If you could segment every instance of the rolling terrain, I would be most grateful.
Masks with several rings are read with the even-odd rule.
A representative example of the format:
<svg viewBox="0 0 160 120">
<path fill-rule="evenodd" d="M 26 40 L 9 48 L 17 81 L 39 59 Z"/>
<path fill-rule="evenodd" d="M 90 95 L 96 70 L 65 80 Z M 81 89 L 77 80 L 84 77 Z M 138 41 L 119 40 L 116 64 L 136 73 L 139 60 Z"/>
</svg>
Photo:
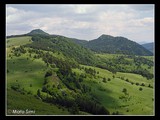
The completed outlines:
<svg viewBox="0 0 160 120">
<path fill-rule="evenodd" d="M 56 35 L 50 35 L 38 29 L 39 30 L 34 30 L 24 35 L 8 37 L 6 41 L 7 43 L 6 49 L 7 55 L 6 54 L 7 60 L 6 80 L 7 86 L 7 115 L 19 115 L 18 113 L 14 113 L 13 110 L 25 110 L 29 109 L 35 111 L 32 113 L 22 113 L 29 115 L 81 115 L 154 115 L 154 77 L 153 72 L 154 68 L 153 63 L 154 63 L 153 56 L 147 56 L 151 54 L 147 50 L 137 53 L 143 56 L 128 54 L 112 54 L 93 51 L 83 46 L 87 43 L 84 41 L 79 41 L 75 43 L 72 38 Z"/>
</svg>

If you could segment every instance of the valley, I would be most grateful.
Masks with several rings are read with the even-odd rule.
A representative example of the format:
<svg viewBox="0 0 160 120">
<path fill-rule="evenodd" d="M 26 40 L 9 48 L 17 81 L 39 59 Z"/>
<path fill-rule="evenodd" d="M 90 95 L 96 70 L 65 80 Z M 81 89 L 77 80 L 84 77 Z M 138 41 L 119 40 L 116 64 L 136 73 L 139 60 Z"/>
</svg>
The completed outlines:
<svg viewBox="0 0 160 120">
<path fill-rule="evenodd" d="M 56 36 L 50 35 L 40 30 L 34 30 L 29 33 L 19 37 L 15 36 L 7 39 L 6 52 L 6 64 L 7 102 L 7 115 L 17 115 L 11 112 L 16 109 L 19 110 L 24 110 L 28 109 L 35 110 L 34 115 L 153 115 L 154 113 L 154 72 L 154 57 L 147 49 L 136 46 L 141 50 L 140 54 L 134 51 L 135 54 L 131 54 L 127 52 L 120 51 L 119 53 L 114 53 L 112 48 L 112 52 L 99 51 L 99 48 L 93 50 L 88 48 L 84 45 L 77 44 L 73 39 L 62 36 Z"/>
</svg>

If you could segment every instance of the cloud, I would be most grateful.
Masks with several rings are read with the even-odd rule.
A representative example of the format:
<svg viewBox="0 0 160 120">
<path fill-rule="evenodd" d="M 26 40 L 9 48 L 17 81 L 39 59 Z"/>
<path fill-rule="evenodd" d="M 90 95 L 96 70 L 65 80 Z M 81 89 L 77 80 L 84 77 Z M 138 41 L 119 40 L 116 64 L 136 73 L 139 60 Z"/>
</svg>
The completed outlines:
<svg viewBox="0 0 160 120">
<path fill-rule="evenodd" d="M 41 13 L 38 13 L 30 11 L 19 10 L 19 9 L 13 7 L 9 7 L 6 9 L 7 19 L 7 23 L 10 24 L 14 23 L 18 22 L 16 23 L 21 22 L 19 23 L 24 22 L 28 20 L 31 20 L 38 17 L 40 14 Z"/>
<path fill-rule="evenodd" d="M 138 11 L 149 11 L 154 9 L 154 5 L 152 4 L 133 4 L 135 5 L 130 5 L 131 8 Z"/>
<path fill-rule="evenodd" d="M 154 13 L 153 11 L 154 5 L 131 5 L 123 4 L 125 5 L 101 4 L 98 5 L 94 4 L 89 4 L 85 5 L 81 4 L 78 5 L 74 4 L 70 4 L 58 5 L 60 4 L 52 5 L 53 4 L 43 5 L 39 4 L 39 5 L 33 4 L 35 5 L 28 5 L 20 4 L 16 5 L 6 5 L 6 21 L 7 35 L 18 34 L 23 34 L 29 32 L 33 29 L 39 28 L 51 34 L 56 34 L 82 39 L 89 40 L 94 39 L 98 37 L 102 34 L 107 34 L 115 36 L 123 36 L 136 41 L 142 41 L 149 40 L 153 41 L 153 39 L 154 33 Z M 138 37 L 137 33 L 139 35 L 139 39 Z M 148 36 L 148 39 L 145 37 Z"/>
</svg>

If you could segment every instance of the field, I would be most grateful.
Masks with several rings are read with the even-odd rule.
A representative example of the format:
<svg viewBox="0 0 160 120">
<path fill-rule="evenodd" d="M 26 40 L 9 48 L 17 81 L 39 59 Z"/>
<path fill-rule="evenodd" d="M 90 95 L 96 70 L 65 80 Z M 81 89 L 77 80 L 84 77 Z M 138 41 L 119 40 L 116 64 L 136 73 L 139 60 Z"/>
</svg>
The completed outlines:
<svg viewBox="0 0 160 120">
<path fill-rule="evenodd" d="M 118 72 L 118 73 L 114 75 L 116 77 L 114 78 L 113 79 L 113 75 L 111 72 L 99 68 L 88 66 L 82 66 L 87 67 L 95 69 L 95 70 L 100 72 L 99 73 L 100 78 L 90 79 L 89 79 L 86 81 L 85 82 L 92 87 L 92 91 L 101 103 L 112 112 L 117 112 L 117 111 L 122 114 L 131 115 L 152 115 L 154 111 L 153 110 L 154 105 L 152 100 L 154 100 L 151 98 L 154 98 L 154 92 L 153 88 L 146 87 L 148 86 L 146 85 L 153 83 L 153 81 L 146 80 L 145 78 L 141 76 L 136 74 L 124 73 Z M 131 81 L 137 82 L 141 84 L 142 83 L 143 83 L 147 86 L 142 86 L 134 84 L 133 85 L 130 83 L 125 81 L 126 78 L 128 78 L 130 82 Z M 125 87 L 127 90 L 128 95 L 124 95 L 124 94 L 122 91 Z M 108 79 L 109 77 L 111 80 L 105 83 L 102 78 L 104 78 L 104 77 Z M 117 78 L 121 76 L 124 77 L 124 80 Z M 76 72 L 82 72 L 81 70 L 75 69 Z M 143 90 L 141 91 L 139 90 L 140 86 Z M 119 98 L 121 97 L 122 99 Z"/>
<path fill-rule="evenodd" d="M 47 68 L 43 61 L 39 59 L 35 59 L 31 58 L 25 54 L 20 57 L 17 57 L 13 56 L 12 58 L 8 56 L 10 54 L 12 55 L 11 51 L 12 47 L 16 47 L 17 46 L 26 44 L 30 42 L 31 37 L 18 37 L 16 38 L 9 38 L 7 44 L 7 67 L 8 72 L 6 78 L 7 76 L 7 82 L 6 80 L 7 86 L 7 114 L 16 115 L 22 115 L 20 114 L 12 114 L 13 110 L 24 110 L 24 111 L 28 109 L 33 110 L 36 112 L 32 114 L 41 115 L 62 115 L 69 114 L 69 112 L 64 108 L 49 104 L 50 103 L 45 103 L 33 96 L 37 94 L 37 90 L 42 88 L 42 87 L 44 80 L 44 75 L 47 69 L 45 68 Z M 22 91 L 25 91 L 25 95 L 24 95 L 10 88 L 15 85 L 20 85 L 20 88 L 24 90 Z M 25 115 L 29 115 L 32 113 L 27 113 L 29 114 L 23 114 Z"/>
<path fill-rule="evenodd" d="M 15 46 L 24 45 L 28 43 L 31 43 L 32 41 L 30 36 L 27 36 L 23 37 L 19 37 L 9 38 L 6 40 L 7 46 L 8 47 Z"/>
<path fill-rule="evenodd" d="M 30 109 L 37 111 L 33 114 L 40 115 L 62 115 L 71 114 L 67 109 L 67 108 L 44 102 L 36 97 L 38 89 L 41 90 L 44 84 L 44 77 L 47 70 L 50 69 L 42 59 L 43 58 L 34 58 L 35 53 L 31 55 L 27 52 L 17 57 L 11 52 L 13 47 L 17 47 L 17 46 L 26 44 L 31 42 L 31 37 L 17 37 L 15 38 L 9 38 L 7 41 L 7 56 L 6 54 L 7 60 L 6 80 L 7 86 L 7 114 L 12 114 L 11 111 L 15 109 L 22 110 Z M 123 72 L 119 72 L 113 73 L 105 69 L 100 68 L 91 66 L 83 65 L 81 63 L 80 67 L 93 69 L 96 71 L 96 75 L 94 77 L 89 75 L 84 79 L 83 83 L 91 87 L 91 94 L 96 98 L 99 103 L 109 110 L 111 114 L 132 115 L 154 115 L 154 79 L 149 79 L 149 80 L 141 75 L 132 73 Z M 120 54 L 96 54 L 104 60 L 115 58 L 117 56 L 124 56 Z M 60 53 L 56 52 L 55 53 L 49 52 L 55 57 L 64 60 L 69 58 Z M 78 68 L 72 68 L 71 70 L 77 74 L 85 74 L 85 70 Z M 50 81 L 51 85 L 59 80 L 57 76 L 53 76 L 47 79 L 53 78 L 55 79 Z M 135 67 L 135 63 L 126 66 L 127 70 Z M 66 85 L 62 85 L 62 90 L 66 90 L 68 93 L 72 90 L 66 89 Z M 80 114 L 84 115 L 90 113 L 80 111 L 79 115 Z M 153 57 L 143 56 L 148 59 L 153 60 Z M 142 68 L 148 69 L 148 66 L 143 65 Z M 133 62 L 133 60 L 128 58 L 124 58 L 127 60 Z M 150 70 L 151 74 L 153 71 L 153 67 L 151 67 Z M 44 92 L 40 93 L 44 95 L 48 95 Z M 45 53 L 48 51 L 41 50 Z M 22 92 L 18 92 L 19 89 Z M 29 48 L 24 48 L 27 50 Z"/>
<path fill-rule="evenodd" d="M 40 100 L 34 97 L 32 96 L 34 95 L 29 95 L 27 94 L 23 95 L 18 92 L 15 91 L 11 89 L 8 89 L 7 92 L 8 92 L 7 97 L 7 103 L 8 101 L 7 110 L 7 114 L 9 115 L 66 115 L 70 114 L 66 109 L 61 107 L 50 104 L 43 102 Z M 15 110 L 21 110 L 25 111 L 25 113 L 24 114 L 20 113 L 21 114 L 16 114 L 12 111 Z M 26 112 L 28 110 L 29 111 L 31 112 Z"/>
<path fill-rule="evenodd" d="M 35 114 L 40 115 L 44 115 L 48 114 L 52 115 L 63 114 L 69 114 L 65 109 L 63 110 L 54 105 L 51 105 L 47 103 L 45 103 L 38 99 L 33 96 L 37 94 L 37 90 L 42 88 L 42 87 L 44 80 L 44 73 L 46 68 L 42 60 L 35 60 L 31 59 L 27 60 L 25 56 L 21 56 L 20 58 L 16 58 L 8 59 L 7 62 L 7 68 L 9 71 L 9 73 L 7 75 L 7 98 L 8 102 L 7 109 L 11 112 L 7 114 L 12 114 L 11 111 L 16 109 L 17 110 L 24 110 L 28 109 L 35 110 Z M 25 95 L 20 94 L 20 93 L 15 91 L 11 89 L 11 86 L 16 85 L 19 84 L 21 88 L 25 91 L 26 91 Z"/>
</svg>

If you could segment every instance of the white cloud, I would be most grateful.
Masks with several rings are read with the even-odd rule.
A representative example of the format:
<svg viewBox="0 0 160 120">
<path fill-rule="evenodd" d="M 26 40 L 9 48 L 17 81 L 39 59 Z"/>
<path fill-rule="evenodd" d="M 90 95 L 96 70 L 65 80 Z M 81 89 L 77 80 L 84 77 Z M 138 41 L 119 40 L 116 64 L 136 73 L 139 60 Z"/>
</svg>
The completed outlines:
<svg viewBox="0 0 160 120">
<path fill-rule="evenodd" d="M 142 27 L 146 28 L 147 27 L 152 28 L 154 24 L 154 19 L 151 17 L 147 17 L 145 18 L 139 19 L 129 20 L 128 22 L 128 26 L 133 27 Z"/>
<path fill-rule="evenodd" d="M 130 9 L 131 8 L 138 11 L 146 11 L 153 10 L 154 9 L 154 5 L 152 4 L 132 4 L 134 5 L 130 5 Z"/>
<path fill-rule="evenodd" d="M 91 4 L 84 5 L 82 4 L 78 5 L 74 4 L 66 5 L 60 5 L 7 5 L 6 10 L 6 19 L 7 35 L 15 34 L 19 34 L 28 32 L 33 29 L 39 28 L 51 34 L 58 34 L 70 37 L 73 37 L 81 39 L 86 39 L 90 40 L 98 37 L 102 34 L 107 34 L 115 36 L 123 36 L 136 41 L 142 41 L 149 40 L 153 41 L 154 31 L 154 16 L 153 5 L 148 6 L 144 5 L 143 6 L 133 5 L 126 5 L 128 4 L 120 5 L 109 5 L 105 4 L 95 5 L 96 4 L 90 5 Z M 138 35 L 138 33 L 142 33 Z M 148 39 L 146 38 L 148 35 Z"/>
<path fill-rule="evenodd" d="M 39 13 L 37 13 L 30 11 L 19 10 L 15 8 L 11 7 L 9 7 L 6 9 L 7 19 L 6 17 L 7 23 L 8 24 L 13 24 L 21 22 L 19 23 L 24 22 L 28 21 L 26 20 L 31 20 L 37 17 L 38 17 Z"/>
</svg>

